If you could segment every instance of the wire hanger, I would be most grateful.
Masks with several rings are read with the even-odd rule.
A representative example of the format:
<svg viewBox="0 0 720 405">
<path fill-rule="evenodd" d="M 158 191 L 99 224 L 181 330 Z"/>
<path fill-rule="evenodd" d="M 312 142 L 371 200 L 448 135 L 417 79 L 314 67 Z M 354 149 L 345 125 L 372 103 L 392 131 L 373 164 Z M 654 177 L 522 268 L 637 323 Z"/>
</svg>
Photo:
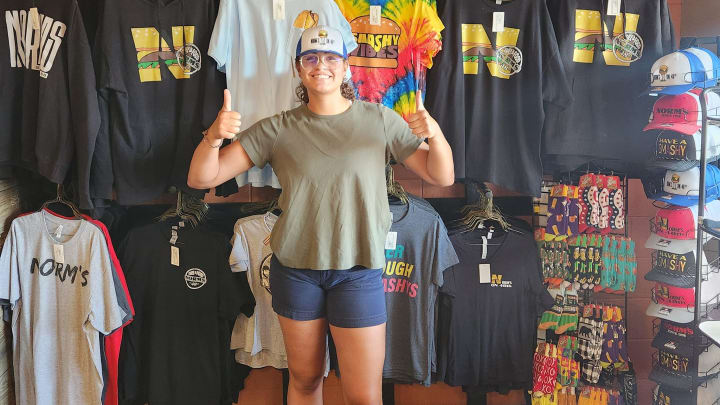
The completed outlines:
<svg viewBox="0 0 720 405">
<path fill-rule="evenodd" d="M 72 202 L 66 199 L 65 199 L 63 191 L 63 184 L 57 184 L 56 194 L 56 198 L 52 200 L 47 201 L 42 205 L 41 210 L 46 209 L 52 211 L 49 207 L 52 204 L 57 203 L 62 204 L 70 208 L 75 219 L 82 219 L 82 216 L 77 206 Z"/>
<path fill-rule="evenodd" d="M 467 205 L 460 209 L 464 215 L 461 219 L 454 221 L 451 225 L 452 228 L 461 232 L 469 232 L 479 228 L 485 225 L 487 221 L 492 221 L 498 225 L 503 230 L 510 230 L 516 232 L 520 231 L 513 229 L 498 208 L 494 205 L 492 191 L 488 189 L 484 183 L 471 180 L 466 180 L 465 184 Z"/>
<path fill-rule="evenodd" d="M 385 170 L 386 178 L 386 182 L 388 198 L 389 203 L 397 205 L 404 205 L 408 204 L 408 196 L 406 192 L 402 186 L 394 179 L 394 171 L 391 165 L 387 165 Z"/>
<path fill-rule="evenodd" d="M 158 221 L 162 221 L 170 218 L 177 217 L 192 224 L 192 226 L 196 226 L 205 220 L 210 206 L 200 198 L 178 190 L 176 206 L 170 208 L 158 218 Z"/>
</svg>

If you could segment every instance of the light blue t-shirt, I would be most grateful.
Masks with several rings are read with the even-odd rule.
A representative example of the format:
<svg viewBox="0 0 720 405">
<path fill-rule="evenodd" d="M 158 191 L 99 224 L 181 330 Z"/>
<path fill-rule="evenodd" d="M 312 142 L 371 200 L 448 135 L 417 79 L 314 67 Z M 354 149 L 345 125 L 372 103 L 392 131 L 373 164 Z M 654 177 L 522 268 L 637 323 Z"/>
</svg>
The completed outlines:
<svg viewBox="0 0 720 405">
<path fill-rule="evenodd" d="M 304 29 L 317 25 L 326 25 L 341 30 L 348 54 L 357 47 L 351 28 L 333 0 L 285 0 L 284 19 L 275 19 L 273 11 L 273 1 L 241 0 L 221 0 L 219 9 L 208 52 L 216 61 L 219 70 L 226 73 L 228 87 L 232 96 L 232 110 L 242 114 L 242 131 L 262 119 L 296 107 L 300 104 L 295 95 L 295 89 L 300 82 L 294 69 L 296 45 Z M 264 169 L 255 167 L 235 178 L 239 187 L 249 183 L 255 187 L 270 186 L 280 189 L 280 184 L 268 164 Z"/>
</svg>

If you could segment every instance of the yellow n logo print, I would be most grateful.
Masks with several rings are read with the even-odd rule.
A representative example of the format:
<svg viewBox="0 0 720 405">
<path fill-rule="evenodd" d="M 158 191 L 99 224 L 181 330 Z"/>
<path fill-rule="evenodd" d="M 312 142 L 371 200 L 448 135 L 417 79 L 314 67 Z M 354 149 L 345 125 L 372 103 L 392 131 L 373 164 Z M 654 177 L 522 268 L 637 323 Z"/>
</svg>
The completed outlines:
<svg viewBox="0 0 720 405">
<path fill-rule="evenodd" d="M 491 277 L 491 284 L 500 285 L 502 284 L 502 277 L 504 276 L 497 274 L 492 274 Z"/>
<path fill-rule="evenodd" d="M 510 75 L 503 73 L 497 64 L 496 49 L 505 46 L 516 46 L 520 30 L 515 28 L 505 27 L 503 31 L 497 33 L 496 43 L 494 48 L 482 24 L 462 24 L 462 46 L 463 68 L 464 74 L 472 74 L 477 75 L 479 71 L 479 65 L 481 57 L 486 64 L 492 76 L 504 79 L 508 79 Z"/>
<path fill-rule="evenodd" d="M 160 34 L 155 27 L 131 28 L 133 38 L 137 53 L 137 58 L 140 82 L 160 81 L 162 80 L 160 64 L 164 63 L 173 75 L 175 79 L 186 79 L 190 77 L 180 65 L 177 60 L 176 51 L 183 46 L 183 26 L 172 26 L 172 36 L 173 48 L 171 48 L 164 39 L 160 38 Z M 184 40 L 185 44 L 192 44 L 194 40 L 194 26 L 184 26 Z"/>
<path fill-rule="evenodd" d="M 602 54 L 607 65 L 620 66 L 629 66 L 631 62 L 625 62 L 618 60 L 613 51 L 613 39 L 624 32 L 636 32 L 639 20 L 639 14 L 621 13 L 616 16 L 612 34 L 610 37 L 607 25 L 602 20 L 600 11 L 576 9 L 576 31 L 575 36 L 573 61 L 580 63 L 593 63 L 596 44 L 599 44 L 602 50 Z"/>
</svg>

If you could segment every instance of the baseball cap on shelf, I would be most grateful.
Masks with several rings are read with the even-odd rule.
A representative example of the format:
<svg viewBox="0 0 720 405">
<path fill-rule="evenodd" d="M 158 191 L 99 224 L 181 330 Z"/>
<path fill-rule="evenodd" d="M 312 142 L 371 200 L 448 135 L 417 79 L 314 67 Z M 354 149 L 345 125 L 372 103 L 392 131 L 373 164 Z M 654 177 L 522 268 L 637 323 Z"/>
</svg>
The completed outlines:
<svg viewBox="0 0 720 405">
<path fill-rule="evenodd" d="M 651 270 L 643 277 L 647 280 L 660 282 L 677 287 L 690 288 L 695 286 L 697 269 L 695 252 L 693 251 L 682 254 L 674 253 L 660 250 L 656 250 L 651 253 Z M 703 263 L 707 264 L 708 262 L 703 251 Z"/>
<path fill-rule="evenodd" d="M 326 52 L 335 54 L 347 59 L 347 50 L 340 31 L 334 28 L 327 26 L 316 26 L 303 31 L 302 35 L 297 45 L 296 54 L 296 58 L 312 52 Z"/>
<path fill-rule="evenodd" d="M 648 197 L 653 200 L 668 203 L 679 206 L 690 206 L 698 204 L 698 199 L 700 179 L 700 170 L 698 166 L 685 171 L 667 170 L 665 174 L 662 188 L 663 189 Z M 705 201 L 708 202 L 720 198 L 720 168 L 710 164 L 706 165 L 705 186 Z"/>
<path fill-rule="evenodd" d="M 653 405 L 684 405 L 696 403 L 697 404 L 713 404 L 720 390 L 720 378 L 711 378 L 704 384 L 697 387 L 697 402 L 694 402 L 692 394 L 689 390 L 682 390 L 666 385 L 661 384 L 656 386 L 653 393 Z"/>
<path fill-rule="evenodd" d="M 670 341 L 677 341 L 690 343 L 694 342 L 701 342 L 698 339 L 701 335 L 695 326 L 694 322 L 683 324 L 664 319 L 660 319 L 657 333 L 654 338 L 652 344 L 653 347 L 660 348 Z"/>
<path fill-rule="evenodd" d="M 649 123 L 644 129 L 644 131 L 655 129 L 668 129 L 688 135 L 692 135 L 701 129 L 703 116 L 702 109 L 700 101 L 701 89 L 692 89 L 689 92 L 677 95 L 667 95 L 659 98 L 654 104 Z M 715 118 L 720 116 L 720 95 L 714 92 L 706 92 L 706 108 L 708 112 L 708 116 Z"/>
<path fill-rule="evenodd" d="M 720 347 L 713 345 L 693 348 L 692 343 L 680 341 L 669 341 L 658 348 L 658 360 L 651 371 L 649 378 L 654 381 L 665 386 L 679 390 L 689 390 L 717 377 L 719 369 L 715 367 L 720 361 Z M 695 363 L 695 356 L 699 357 Z"/>
<path fill-rule="evenodd" d="M 666 251 L 666 252 L 682 254 L 696 250 L 697 244 L 695 238 L 695 231 L 698 220 L 697 210 L 697 206 L 685 207 L 670 206 L 668 207 L 659 209 L 656 213 L 655 217 L 651 219 L 650 224 L 651 235 L 645 243 L 646 248 Z M 715 200 L 705 205 L 704 219 L 711 221 L 720 221 L 720 200 Z"/>
<path fill-rule="evenodd" d="M 701 155 L 701 131 L 689 135 L 669 130 L 659 131 L 656 138 L 655 153 L 654 160 L 648 162 L 649 166 L 661 167 L 667 169 L 679 171 L 686 171 L 693 167 L 699 166 Z M 708 125 L 706 150 L 707 152 L 707 162 L 714 162 L 720 158 L 720 127 L 713 125 Z"/>
<path fill-rule="evenodd" d="M 689 323 L 694 321 L 695 293 L 695 288 L 683 288 L 657 282 L 655 286 L 652 290 L 652 301 L 646 311 L 646 315 L 664 319 L 679 323 Z M 701 298 L 701 303 L 707 303 L 717 297 L 720 293 L 720 273 L 709 273 L 708 280 L 703 281 L 702 285 Z"/>
<path fill-rule="evenodd" d="M 652 95 L 664 94 L 675 95 L 682 94 L 696 87 L 705 88 L 715 86 L 720 75 L 720 59 L 709 49 L 693 47 L 673 52 L 658 59 L 651 68 L 650 83 L 650 89 L 645 93 Z"/>
</svg>

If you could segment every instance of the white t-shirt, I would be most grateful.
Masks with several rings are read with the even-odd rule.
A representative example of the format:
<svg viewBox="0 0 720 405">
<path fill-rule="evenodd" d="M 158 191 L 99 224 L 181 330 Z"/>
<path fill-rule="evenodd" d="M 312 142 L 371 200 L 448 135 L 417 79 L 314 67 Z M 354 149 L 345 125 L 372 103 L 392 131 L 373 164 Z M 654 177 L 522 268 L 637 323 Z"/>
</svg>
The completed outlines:
<svg viewBox="0 0 720 405">
<path fill-rule="evenodd" d="M 241 0 L 221 0 L 218 14 L 210 43 L 208 54 L 215 59 L 219 70 L 225 72 L 229 89 L 232 96 L 232 110 L 242 114 L 242 131 L 262 119 L 296 107 L 300 104 L 295 95 L 295 89 L 300 82 L 294 67 L 294 61 L 297 43 L 304 29 L 317 25 L 326 25 L 341 30 L 348 54 L 357 47 L 349 24 L 333 0 L 284 0 L 284 18 L 275 20 L 273 12 L 273 1 Z M 235 178 L 239 187 L 249 183 L 256 187 L 270 186 L 280 189 L 280 184 L 268 164 L 263 168 L 253 168 Z"/>
<path fill-rule="evenodd" d="M 100 351 L 99 332 L 106 335 L 120 327 L 126 314 L 118 305 L 108 248 L 102 231 L 85 220 L 66 220 L 41 211 L 14 220 L 0 256 L 0 299 L 8 300 L 13 310 L 12 328 L 15 392 L 18 403 L 26 405 L 45 404 L 61 405 L 100 404 L 103 385 Z"/>
</svg>

